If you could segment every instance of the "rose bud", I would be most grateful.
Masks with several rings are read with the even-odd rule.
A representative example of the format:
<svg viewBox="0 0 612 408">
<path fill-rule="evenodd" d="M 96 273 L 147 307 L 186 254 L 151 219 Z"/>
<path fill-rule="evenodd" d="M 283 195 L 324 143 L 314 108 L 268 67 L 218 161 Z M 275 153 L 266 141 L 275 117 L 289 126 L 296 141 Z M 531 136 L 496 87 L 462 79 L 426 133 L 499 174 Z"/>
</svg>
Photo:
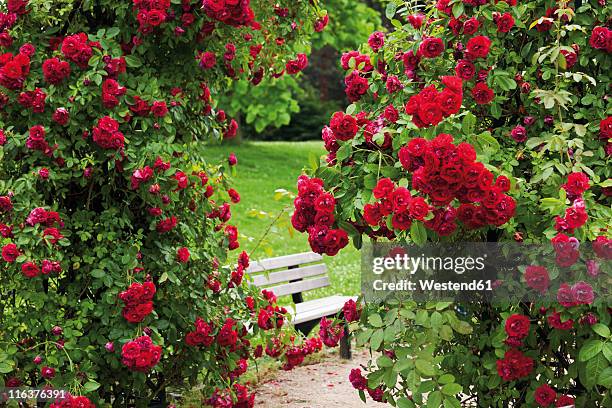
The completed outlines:
<svg viewBox="0 0 612 408">
<path fill-rule="evenodd" d="M 109 352 L 114 352 L 114 343 L 109 341 L 105 345 L 105 349 Z"/>
<path fill-rule="evenodd" d="M 526 94 L 530 92 L 531 90 L 531 85 L 527 82 L 523 82 L 521 85 L 521 93 Z"/>
<path fill-rule="evenodd" d="M 550 115 L 546 115 L 544 118 L 544 123 L 548 126 L 552 126 L 554 124 L 554 120 L 552 116 Z"/>
<path fill-rule="evenodd" d="M 533 116 L 528 116 L 523 119 L 523 123 L 527 126 L 530 126 L 534 124 L 536 120 Z"/>
<path fill-rule="evenodd" d="M 46 379 L 52 379 L 55 375 L 55 369 L 47 366 L 46 366 L 41 369 L 41 376 Z"/>
<path fill-rule="evenodd" d="M 160 193 L 161 188 L 159 184 L 155 183 L 156 184 L 151 185 L 149 189 L 149 193 L 153 194 L 155 195 Z"/>
<path fill-rule="evenodd" d="M 33 363 L 37 365 L 41 364 L 43 360 L 42 356 L 38 355 L 33 359 Z"/>
<path fill-rule="evenodd" d="M 149 327 L 145 327 L 143 330 L 143 331 L 147 336 L 151 336 L 152 332 L 153 333 L 151 329 Z"/>
<path fill-rule="evenodd" d="M 38 171 L 39 178 L 40 177 L 44 180 L 48 179 L 49 175 L 49 171 L 47 168 L 43 168 Z"/>
<path fill-rule="evenodd" d="M 59 326 L 54 326 L 51 331 L 53 335 L 58 336 L 62 334 L 63 333 L 63 329 Z"/>
</svg>

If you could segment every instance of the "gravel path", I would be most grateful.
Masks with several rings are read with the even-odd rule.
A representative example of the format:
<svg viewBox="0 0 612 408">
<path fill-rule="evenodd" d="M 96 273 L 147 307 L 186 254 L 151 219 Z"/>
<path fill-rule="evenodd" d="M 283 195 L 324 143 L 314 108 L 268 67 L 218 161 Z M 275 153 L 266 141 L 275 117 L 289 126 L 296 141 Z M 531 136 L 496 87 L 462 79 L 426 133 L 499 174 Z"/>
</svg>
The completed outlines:
<svg viewBox="0 0 612 408">
<path fill-rule="evenodd" d="M 338 357 L 336 348 L 336 354 L 325 355 L 322 361 L 316 364 L 298 367 L 289 372 L 281 371 L 273 379 L 260 384 L 257 390 L 256 407 L 261 408 L 324 408 L 347 407 L 351 408 L 370 407 L 388 407 L 388 405 L 374 402 L 370 399 L 364 404 L 348 380 L 350 370 L 362 364 L 366 365 L 368 358 L 367 352 L 362 350 L 355 351 L 351 361 L 343 360 Z"/>
</svg>

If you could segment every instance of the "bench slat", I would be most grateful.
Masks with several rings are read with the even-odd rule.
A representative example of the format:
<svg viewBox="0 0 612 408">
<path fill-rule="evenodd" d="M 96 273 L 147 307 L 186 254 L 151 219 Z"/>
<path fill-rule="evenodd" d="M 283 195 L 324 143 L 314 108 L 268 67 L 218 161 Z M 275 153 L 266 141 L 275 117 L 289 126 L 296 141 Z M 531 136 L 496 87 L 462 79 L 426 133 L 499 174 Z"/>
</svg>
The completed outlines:
<svg viewBox="0 0 612 408">
<path fill-rule="evenodd" d="M 328 275 L 322 277 L 313 279 L 305 280 L 297 282 L 280 285 L 274 287 L 268 288 L 270 290 L 278 297 L 291 294 L 304 292 L 310 290 L 329 286 L 330 284 Z"/>
<path fill-rule="evenodd" d="M 252 277 L 252 285 L 257 286 L 263 286 L 287 282 L 293 280 L 322 275 L 326 273 L 327 269 L 325 264 L 316 264 L 298 268 L 285 270 L 277 272 L 273 272 L 268 274 L 262 273 Z"/>
<path fill-rule="evenodd" d="M 252 274 L 252 273 L 283 268 L 322 261 L 323 257 L 320 255 L 313 252 L 305 252 L 307 253 L 294 254 L 252 262 L 247 270 L 247 273 Z"/>
<path fill-rule="evenodd" d="M 325 301 L 322 303 L 318 301 L 316 307 L 311 307 L 314 305 L 308 305 L 309 301 L 303 304 L 296 304 L 296 311 L 292 315 L 293 317 L 292 324 L 298 324 L 309 321 L 316 320 L 326 316 L 334 315 L 341 311 L 344 303 L 350 299 L 357 300 L 357 297 L 343 296 L 332 296 L 328 298 L 318 299 Z M 299 307 L 303 305 L 305 307 Z"/>
</svg>

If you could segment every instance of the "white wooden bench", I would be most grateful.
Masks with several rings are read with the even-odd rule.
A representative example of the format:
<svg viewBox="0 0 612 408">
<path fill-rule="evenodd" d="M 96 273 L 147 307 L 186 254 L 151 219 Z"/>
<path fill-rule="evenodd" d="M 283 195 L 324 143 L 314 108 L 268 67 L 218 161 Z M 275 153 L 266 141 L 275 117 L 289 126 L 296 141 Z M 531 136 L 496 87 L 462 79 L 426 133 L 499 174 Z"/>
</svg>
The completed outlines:
<svg viewBox="0 0 612 408">
<path fill-rule="evenodd" d="M 332 317 L 342 310 L 344 303 L 350 299 L 357 301 L 357 297 L 335 295 L 307 301 L 303 300 L 302 293 L 307 291 L 325 287 L 330 285 L 327 269 L 322 256 L 313 252 L 307 252 L 256 261 L 252 261 L 246 273 L 252 278 L 250 284 L 271 291 L 278 297 L 291 295 L 294 305 L 287 308 L 291 316 L 290 320 L 297 330 L 307 335 L 319 322 L 322 317 Z M 348 332 L 345 327 L 345 335 L 340 343 L 340 354 L 342 358 L 350 359 L 351 355 Z"/>
</svg>

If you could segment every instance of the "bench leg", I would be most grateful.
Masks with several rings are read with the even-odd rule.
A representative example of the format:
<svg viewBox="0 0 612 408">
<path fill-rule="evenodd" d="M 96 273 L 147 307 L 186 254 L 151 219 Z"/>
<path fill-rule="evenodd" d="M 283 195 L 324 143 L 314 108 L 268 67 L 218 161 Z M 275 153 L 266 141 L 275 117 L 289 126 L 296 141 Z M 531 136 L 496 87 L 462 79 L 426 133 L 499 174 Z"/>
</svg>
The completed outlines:
<svg viewBox="0 0 612 408">
<path fill-rule="evenodd" d="M 346 324 L 344 327 L 344 335 L 340 341 L 340 358 L 350 360 L 352 356 L 351 355 L 351 344 L 350 333 L 347 326 Z"/>
</svg>

